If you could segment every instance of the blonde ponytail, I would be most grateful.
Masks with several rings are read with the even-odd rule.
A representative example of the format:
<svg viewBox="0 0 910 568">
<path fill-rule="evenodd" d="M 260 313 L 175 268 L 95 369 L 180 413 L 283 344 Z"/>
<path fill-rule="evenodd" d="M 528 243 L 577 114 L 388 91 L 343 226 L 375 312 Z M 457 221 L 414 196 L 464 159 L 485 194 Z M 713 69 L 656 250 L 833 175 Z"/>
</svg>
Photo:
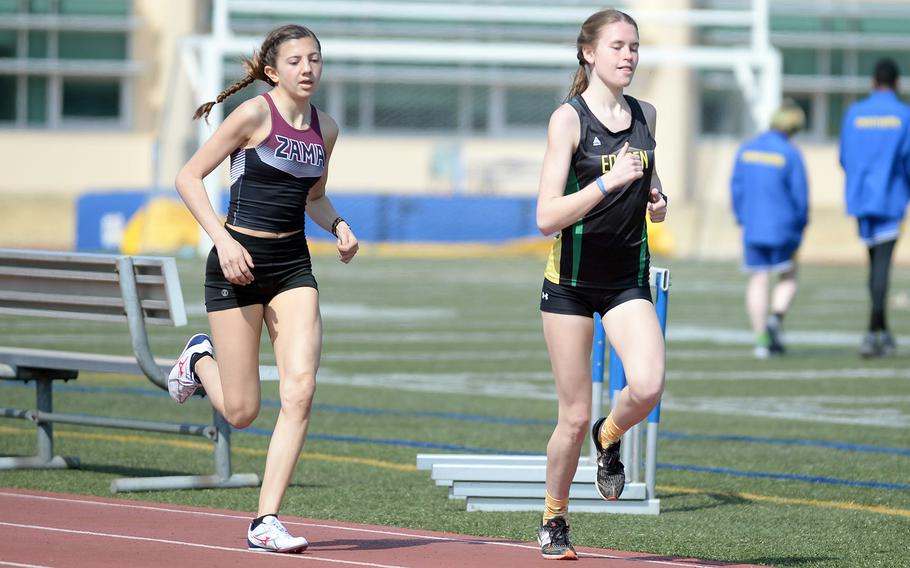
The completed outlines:
<svg viewBox="0 0 910 568">
<path fill-rule="evenodd" d="M 580 65 L 577 69 L 571 86 L 568 94 L 566 97 L 565 102 L 579 95 L 587 89 L 589 81 L 585 65 Z"/>
</svg>

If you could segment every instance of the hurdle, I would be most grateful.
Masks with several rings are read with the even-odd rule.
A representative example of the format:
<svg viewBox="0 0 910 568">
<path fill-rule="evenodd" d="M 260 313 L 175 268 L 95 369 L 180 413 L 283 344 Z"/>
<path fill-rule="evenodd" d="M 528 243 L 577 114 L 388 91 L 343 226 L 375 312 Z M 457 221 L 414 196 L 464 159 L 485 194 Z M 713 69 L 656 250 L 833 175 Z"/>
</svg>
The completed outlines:
<svg viewBox="0 0 910 568">
<path fill-rule="evenodd" d="M 546 455 L 446 454 L 418 454 L 416 460 L 417 469 L 429 470 L 436 485 L 449 487 L 449 499 L 465 499 L 467 511 L 539 511 L 543 509 L 546 486 Z M 573 511 L 658 515 L 660 510 L 660 502 L 656 494 L 656 451 L 660 413 L 659 403 L 642 424 L 636 425 L 624 435 L 621 454 L 626 470 L 626 484 L 620 500 L 604 501 L 594 487 L 596 472 L 596 451 L 592 440 L 588 439 L 588 453 L 580 458 L 577 471 L 570 488 L 570 506 Z M 604 394 L 604 360 L 608 359 L 610 407 L 615 405 L 619 393 L 626 384 L 626 377 L 620 360 L 611 347 L 607 357 L 607 342 L 599 314 L 595 314 L 592 354 L 592 423 L 603 416 Z M 665 336 L 670 284 L 669 269 L 652 267 L 649 275 L 651 284 L 656 290 L 655 307 L 662 331 Z"/>
</svg>

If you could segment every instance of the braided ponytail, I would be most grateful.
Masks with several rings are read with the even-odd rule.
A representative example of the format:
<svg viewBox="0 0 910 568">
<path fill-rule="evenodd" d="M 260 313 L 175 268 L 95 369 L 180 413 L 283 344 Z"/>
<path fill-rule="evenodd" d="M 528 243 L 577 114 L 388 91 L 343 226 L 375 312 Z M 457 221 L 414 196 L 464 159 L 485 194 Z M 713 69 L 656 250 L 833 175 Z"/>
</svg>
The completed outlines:
<svg viewBox="0 0 910 568">
<path fill-rule="evenodd" d="M 299 25 L 285 25 L 271 31 L 264 40 L 258 52 L 254 52 L 251 58 L 243 58 L 241 63 L 246 73 L 245 77 L 231 85 L 220 93 L 214 101 L 207 102 L 199 106 L 194 114 L 193 119 L 207 118 L 215 104 L 221 103 L 229 97 L 258 80 L 264 81 L 271 86 L 275 86 L 275 82 L 271 80 L 265 72 L 266 67 L 275 67 L 279 48 L 281 44 L 288 40 L 310 38 L 315 41 L 317 47 L 321 52 L 321 45 L 315 34 L 307 28 Z"/>
<path fill-rule="evenodd" d="M 566 101 L 581 94 L 589 86 L 588 64 L 584 57 L 583 52 L 583 47 L 593 47 L 596 43 L 601 29 L 606 25 L 617 22 L 624 22 L 632 25 L 638 30 L 637 24 L 633 18 L 627 14 L 615 9 L 605 9 L 593 14 L 583 23 L 576 42 L 579 67 L 576 71 Z"/>
<path fill-rule="evenodd" d="M 214 101 L 207 102 L 198 107 L 194 114 L 193 119 L 205 118 L 207 120 L 208 116 L 215 104 L 221 103 L 230 96 L 250 85 L 255 81 L 254 77 L 248 75 L 241 80 L 231 85 L 219 94 Z"/>
</svg>

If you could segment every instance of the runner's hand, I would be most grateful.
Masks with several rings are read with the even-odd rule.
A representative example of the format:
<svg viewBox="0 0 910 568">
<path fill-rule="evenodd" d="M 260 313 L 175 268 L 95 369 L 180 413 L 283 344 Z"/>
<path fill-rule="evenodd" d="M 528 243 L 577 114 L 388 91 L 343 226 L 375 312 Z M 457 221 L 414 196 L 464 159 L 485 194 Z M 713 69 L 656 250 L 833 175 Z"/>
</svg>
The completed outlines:
<svg viewBox="0 0 910 568">
<path fill-rule="evenodd" d="M 246 249 L 239 242 L 229 237 L 215 244 L 221 268 L 226 279 L 233 284 L 244 285 L 251 283 L 254 279 L 252 269 L 254 266 L 252 258 Z"/>
<path fill-rule="evenodd" d="M 659 223 L 664 221 L 667 213 L 667 201 L 661 192 L 656 188 L 652 188 L 649 196 L 648 213 L 650 218 L 653 223 Z"/>
<path fill-rule="evenodd" d="M 627 141 L 621 149 L 616 158 L 609 172 L 604 175 L 606 184 L 610 191 L 614 191 L 626 187 L 627 185 L 643 176 L 643 168 L 641 158 L 639 152 L 628 154 L 629 144 Z"/>
<path fill-rule="evenodd" d="M 346 222 L 342 221 L 336 228 L 337 238 L 337 247 L 340 261 L 346 264 L 350 262 L 359 250 L 359 245 L 356 237 L 350 227 Z"/>
</svg>

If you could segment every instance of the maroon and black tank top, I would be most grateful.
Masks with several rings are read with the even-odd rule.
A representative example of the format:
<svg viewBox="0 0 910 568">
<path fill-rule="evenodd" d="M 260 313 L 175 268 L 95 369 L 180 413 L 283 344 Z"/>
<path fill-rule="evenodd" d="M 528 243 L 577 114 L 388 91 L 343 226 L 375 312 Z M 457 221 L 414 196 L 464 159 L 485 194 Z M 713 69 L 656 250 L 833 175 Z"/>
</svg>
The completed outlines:
<svg viewBox="0 0 910 568">
<path fill-rule="evenodd" d="M 232 226 L 272 232 L 285 232 L 299 230 L 304 227 L 304 215 L 309 189 L 325 174 L 326 154 L 316 108 L 311 105 L 310 128 L 302 130 L 291 127 L 280 114 L 268 93 L 262 95 L 269 105 L 271 118 L 271 129 L 268 136 L 254 148 L 239 148 L 230 155 L 230 171 L 231 193 L 227 221 Z"/>
</svg>

